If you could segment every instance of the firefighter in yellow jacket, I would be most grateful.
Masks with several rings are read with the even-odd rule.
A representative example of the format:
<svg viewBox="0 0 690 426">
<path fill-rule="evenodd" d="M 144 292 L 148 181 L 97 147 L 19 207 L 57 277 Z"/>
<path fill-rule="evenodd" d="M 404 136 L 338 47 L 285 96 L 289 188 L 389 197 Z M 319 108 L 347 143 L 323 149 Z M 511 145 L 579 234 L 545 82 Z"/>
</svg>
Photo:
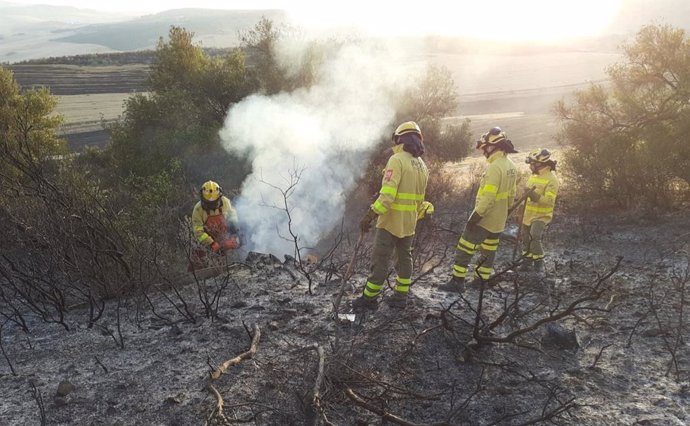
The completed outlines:
<svg viewBox="0 0 690 426">
<path fill-rule="evenodd" d="M 474 273 L 476 281 L 483 282 L 489 279 L 493 271 L 493 264 L 498 247 L 500 234 L 505 228 L 509 207 L 514 201 L 516 190 L 517 171 L 513 162 L 505 154 L 516 152 L 512 144 L 500 127 L 494 127 L 488 132 L 483 134 L 477 142 L 476 148 L 482 151 L 489 165 L 481 179 L 475 203 L 475 207 L 468 221 L 456 247 L 456 253 L 451 280 L 439 286 L 440 290 L 451 292 L 463 292 L 469 264 L 476 252 L 480 249 L 481 255 L 477 263 Z"/>
<path fill-rule="evenodd" d="M 525 161 L 529 166 L 532 174 L 527 183 L 529 193 L 522 222 L 522 254 L 525 260 L 518 270 L 543 272 L 543 260 L 545 256 L 542 241 L 545 228 L 552 221 L 554 208 L 559 187 L 559 181 L 554 172 L 556 168 L 556 161 L 551 160 L 551 153 L 546 149 L 537 149 L 529 154 Z"/>
<path fill-rule="evenodd" d="M 239 248 L 238 228 L 237 226 L 238 220 L 237 214 L 229 199 L 223 195 L 222 189 L 219 184 L 213 181 L 207 181 L 202 186 L 199 193 L 200 199 L 194 207 L 191 220 L 193 233 L 199 243 L 215 254 Z M 206 250 L 194 250 L 189 270 L 202 268 L 206 266 Z"/>
<path fill-rule="evenodd" d="M 363 233 L 367 232 L 373 219 L 377 217 L 375 238 L 372 256 L 372 271 L 367 281 L 361 297 L 353 301 L 352 305 L 355 310 L 368 309 L 377 309 L 377 298 L 382 291 L 388 275 L 391 256 L 396 255 L 396 273 L 394 294 L 390 301 L 393 307 L 405 308 L 410 287 L 413 264 L 411 251 L 417 220 L 434 211 L 431 203 L 424 201 L 429 172 L 421 156 L 424 152 L 423 138 L 420 128 L 415 122 L 409 121 L 399 125 L 393 134 L 393 154 L 389 159 L 383 174 L 382 182 L 378 197 L 360 222 L 360 228 Z"/>
</svg>

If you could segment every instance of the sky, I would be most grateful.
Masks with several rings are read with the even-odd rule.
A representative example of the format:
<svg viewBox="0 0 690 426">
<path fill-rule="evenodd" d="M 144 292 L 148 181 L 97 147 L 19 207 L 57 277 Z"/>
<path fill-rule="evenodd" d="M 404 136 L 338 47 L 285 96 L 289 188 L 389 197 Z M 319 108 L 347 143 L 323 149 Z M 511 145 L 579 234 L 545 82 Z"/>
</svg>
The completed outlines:
<svg viewBox="0 0 690 426">
<path fill-rule="evenodd" d="M 93 9 L 144 14 L 179 8 L 248 9 L 283 9 L 288 11 L 295 22 L 304 27 L 317 29 L 348 28 L 375 35 L 424 34 L 461 35 L 493 40 L 553 41 L 575 37 L 596 35 L 612 20 L 619 8 L 622 0 L 582 0 L 574 1 L 540 0 L 485 0 L 457 1 L 441 0 L 381 2 L 360 0 L 337 2 L 318 2 L 302 0 L 236 0 L 232 1 L 186 0 L 146 1 L 122 0 L 111 2 L 94 2 L 90 0 L 9 0 L 14 3 L 63 5 Z"/>
</svg>

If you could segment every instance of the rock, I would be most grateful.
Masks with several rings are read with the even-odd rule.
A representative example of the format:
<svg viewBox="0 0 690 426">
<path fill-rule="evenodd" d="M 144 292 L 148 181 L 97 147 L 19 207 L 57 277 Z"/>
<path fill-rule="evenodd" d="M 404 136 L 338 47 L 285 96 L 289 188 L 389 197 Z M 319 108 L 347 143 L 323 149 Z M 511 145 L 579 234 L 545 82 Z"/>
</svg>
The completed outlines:
<svg viewBox="0 0 690 426">
<path fill-rule="evenodd" d="M 283 264 L 277 257 L 272 254 L 268 254 L 253 252 L 249 252 L 245 260 L 247 263 L 258 264 L 266 264 L 264 265 L 273 264 Z"/>
<path fill-rule="evenodd" d="M 67 402 L 65 398 L 61 396 L 55 396 L 53 400 L 54 404 L 58 407 L 61 407 L 67 405 Z"/>
<path fill-rule="evenodd" d="M 547 347 L 557 347 L 563 349 L 575 349 L 579 348 L 579 345 L 575 331 L 568 330 L 556 323 L 548 323 L 545 327 L 545 333 L 542 339 L 542 346 Z"/>
<path fill-rule="evenodd" d="M 66 396 L 72 392 L 75 388 L 73 384 L 72 384 L 68 381 L 64 381 L 60 382 L 58 386 L 56 395 L 60 397 L 62 397 Z"/>
</svg>

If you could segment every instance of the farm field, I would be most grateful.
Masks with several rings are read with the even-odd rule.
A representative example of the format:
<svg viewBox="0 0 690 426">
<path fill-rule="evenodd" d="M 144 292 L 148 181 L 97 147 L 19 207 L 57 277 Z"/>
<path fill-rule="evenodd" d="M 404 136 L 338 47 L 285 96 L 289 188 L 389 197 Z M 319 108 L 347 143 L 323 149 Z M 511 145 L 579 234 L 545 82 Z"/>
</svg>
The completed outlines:
<svg viewBox="0 0 690 426">
<path fill-rule="evenodd" d="M 15 78 L 22 87 L 29 88 L 35 86 L 44 86 L 49 87 L 52 94 L 57 96 L 91 94 L 118 93 L 130 93 L 142 91 L 148 70 L 148 65 L 139 65 L 107 66 L 44 65 L 13 65 L 9 67 L 14 73 Z"/>
<path fill-rule="evenodd" d="M 472 132 L 478 134 L 495 125 L 503 126 L 517 146 L 526 145 L 553 146 L 553 137 L 558 129 L 558 123 L 552 113 L 553 104 L 561 98 L 568 99 L 575 90 L 584 88 L 592 82 L 605 82 L 605 69 L 619 59 L 619 54 L 575 51 L 543 54 L 429 54 L 416 56 L 417 65 L 429 63 L 446 67 L 451 72 L 459 91 L 459 104 L 457 115 L 446 119 L 453 123 L 468 117 L 472 122 Z M 47 86 L 59 99 L 57 112 L 65 117 L 62 133 L 73 151 L 90 145 L 103 146 L 108 137 L 102 127 L 102 122 L 110 122 L 121 116 L 124 102 L 132 93 L 143 92 L 148 66 L 142 64 L 115 66 L 28 65 L 11 65 L 17 80 L 22 87 Z"/>
</svg>

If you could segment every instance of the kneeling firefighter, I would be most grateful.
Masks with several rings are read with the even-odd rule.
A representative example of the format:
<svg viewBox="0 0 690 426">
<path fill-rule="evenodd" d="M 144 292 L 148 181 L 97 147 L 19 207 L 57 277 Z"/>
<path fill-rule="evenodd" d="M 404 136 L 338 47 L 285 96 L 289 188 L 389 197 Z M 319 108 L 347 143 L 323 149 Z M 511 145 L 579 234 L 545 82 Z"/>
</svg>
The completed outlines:
<svg viewBox="0 0 690 426">
<path fill-rule="evenodd" d="M 213 181 L 206 181 L 199 191 L 200 199 L 194 207 L 191 220 L 193 233 L 197 240 L 207 250 L 196 250 L 193 254 L 190 269 L 199 269 L 207 266 L 206 254 L 209 250 L 213 253 L 221 254 L 238 248 L 240 244 L 237 225 L 238 221 L 237 214 L 229 199 L 223 195 L 221 186 Z"/>
</svg>

